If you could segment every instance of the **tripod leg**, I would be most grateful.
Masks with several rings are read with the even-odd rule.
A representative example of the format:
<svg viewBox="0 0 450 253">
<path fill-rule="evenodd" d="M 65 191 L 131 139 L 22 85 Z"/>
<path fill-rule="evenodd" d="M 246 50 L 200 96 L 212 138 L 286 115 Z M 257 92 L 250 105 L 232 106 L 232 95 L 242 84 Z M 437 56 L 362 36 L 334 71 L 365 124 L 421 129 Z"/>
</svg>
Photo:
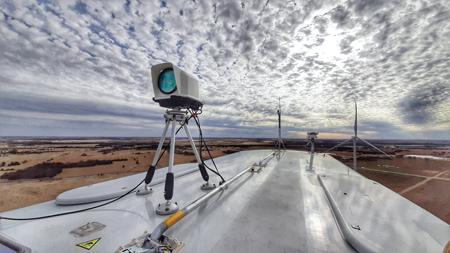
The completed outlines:
<svg viewBox="0 0 450 253">
<path fill-rule="evenodd" d="M 172 121 L 171 137 L 170 152 L 168 172 L 167 171 L 164 192 L 164 197 L 166 200 L 166 202 L 158 205 L 156 212 L 157 214 L 166 215 L 172 214 L 178 211 L 179 207 L 177 203 L 171 203 L 170 200 L 172 199 L 174 190 L 174 175 L 172 171 L 173 169 L 174 160 L 175 142 L 175 138 L 176 122 L 177 122 L 174 118 Z"/>
<path fill-rule="evenodd" d="M 145 183 L 148 184 L 150 183 L 154 174 L 156 164 L 159 158 L 164 142 L 165 138 L 170 122 L 171 121 L 167 121 L 161 138 L 156 152 L 152 163 L 150 169 L 149 167 L 149 172 L 146 177 Z"/>
<path fill-rule="evenodd" d="M 174 157 L 175 145 L 176 137 L 175 139 L 176 121 L 174 120 L 172 121 L 171 138 L 170 151 L 169 164 L 165 187 L 165 197 L 166 201 L 171 199 L 173 195 L 174 183 L 174 179 L 172 169 L 173 171 Z"/>
<path fill-rule="evenodd" d="M 201 189 L 208 190 L 213 189 L 215 188 L 215 184 L 213 184 L 209 183 L 209 176 L 201 159 L 196 148 L 195 144 L 191 135 L 187 124 L 184 124 L 184 129 L 189 140 L 194 153 L 197 161 L 198 163 L 199 169 L 201 173 L 202 177 L 206 183 L 202 185 Z"/>
<path fill-rule="evenodd" d="M 183 127 L 189 140 L 197 161 L 199 163 L 197 164 L 202 164 L 202 162 L 197 150 L 194 142 L 190 132 L 187 124 L 183 124 L 185 125 Z"/>
<path fill-rule="evenodd" d="M 137 191 L 138 196 L 139 195 L 143 195 L 148 194 L 152 192 L 152 190 L 149 185 L 151 182 L 155 172 L 155 167 L 160 155 L 165 138 L 170 122 L 171 121 L 166 121 L 165 127 L 159 143 L 152 163 L 148 170 L 148 171 L 145 178 L 145 184 L 144 188 Z"/>
</svg>

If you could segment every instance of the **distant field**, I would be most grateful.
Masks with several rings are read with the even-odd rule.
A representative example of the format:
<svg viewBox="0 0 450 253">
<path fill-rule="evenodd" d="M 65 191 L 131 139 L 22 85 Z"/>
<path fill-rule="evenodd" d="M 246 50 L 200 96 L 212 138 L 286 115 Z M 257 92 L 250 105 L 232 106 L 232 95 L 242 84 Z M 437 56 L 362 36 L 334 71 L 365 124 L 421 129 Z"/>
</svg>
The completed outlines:
<svg viewBox="0 0 450 253">
<path fill-rule="evenodd" d="M 49 138 L 40 139 L 30 138 L 19 139 L 11 138 L 0 139 L 0 208 L 0 212 L 23 207 L 55 199 L 60 193 L 75 188 L 135 174 L 147 171 L 153 159 L 158 142 L 158 138 L 138 138 L 132 139 L 124 138 L 102 139 L 82 138 L 75 139 L 59 138 L 55 139 Z M 402 157 L 406 155 L 428 155 L 446 158 L 450 158 L 450 142 L 442 141 L 406 141 L 370 140 L 394 158 L 386 159 L 374 151 L 363 146 L 358 146 L 358 172 L 369 179 L 379 182 L 425 209 L 450 224 L 450 198 L 447 193 L 450 192 L 450 161 Z M 206 139 L 213 158 L 244 150 L 261 149 L 273 149 L 275 139 Z M 197 162 L 187 139 L 178 139 L 174 164 Z M 353 168 L 351 146 L 344 146 L 332 152 L 333 157 Z M 305 139 L 285 139 L 287 149 L 302 150 L 310 150 Z M 316 152 L 323 152 L 337 144 L 339 140 L 320 140 L 316 140 Z M 166 152 L 156 168 L 168 167 L 168 152 Z M 208 153 L 204 150 L 203 157 L 209 159 Z"/>
</svg>

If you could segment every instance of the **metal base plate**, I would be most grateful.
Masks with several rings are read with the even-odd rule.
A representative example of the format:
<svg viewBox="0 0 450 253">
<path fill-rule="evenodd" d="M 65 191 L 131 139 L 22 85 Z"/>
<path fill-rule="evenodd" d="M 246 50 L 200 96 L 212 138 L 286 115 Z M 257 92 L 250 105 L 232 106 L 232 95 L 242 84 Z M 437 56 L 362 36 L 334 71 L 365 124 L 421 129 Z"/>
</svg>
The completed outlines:
<svg viewBox="0 0 450 253">
<path fill-rule="evenodd" d="M 160 204 L 159 204 L 156 210 L 156 213 L 162 215 L 167 215 L 175 213 L 179 210 L 179 207 L 177 203 L 175 201 L 174 203 L 170 202 L 165 202 Z"/>
<path fill-rule="evenodd" d="M 136 192 L 137 195 L 146 195 L 152 193 L 153 193 L 153 189 L 149 186 L 145 186 L 143 187 Z"/>
<path fill-rule="evenodd" d="M 264 168 L 268 166 L 267 163 L 263 164 L 261 163 L 257 164 L 259 163 L 255 163 L 251 166 L 257 167 Z"/>
<path fill-rule="evenodd" d="M 216 186 L 214 183 L 207 182 L 205 183 L 201 186 L 202 191 L 203 190 L 211 190 L 217 187 Z"/>
<path fill-rule="evenodd" d="M 88 222 L 87 224 L 73 230 L 69 233 L 77 237 L 81 237 L 89 235 L 97 231 L 104 229 L 107 226 L 103 224 L 98 222 Z"/>
</svg>

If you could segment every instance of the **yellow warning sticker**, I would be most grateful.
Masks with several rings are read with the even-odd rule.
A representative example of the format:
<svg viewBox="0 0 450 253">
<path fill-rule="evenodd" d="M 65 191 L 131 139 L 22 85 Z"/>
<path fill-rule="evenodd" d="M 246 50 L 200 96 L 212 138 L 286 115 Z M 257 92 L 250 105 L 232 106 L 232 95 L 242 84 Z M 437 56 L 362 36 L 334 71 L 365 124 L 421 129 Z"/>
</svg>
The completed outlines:
<svg viewBox="0 0 450 253">
<path fill-rule="evenodd" d="M 85 249 L 89 250 L 102 238 L 98 238 L 96 239 L 95 239 L 85 242 L 75 245 Z"/>
</svg>

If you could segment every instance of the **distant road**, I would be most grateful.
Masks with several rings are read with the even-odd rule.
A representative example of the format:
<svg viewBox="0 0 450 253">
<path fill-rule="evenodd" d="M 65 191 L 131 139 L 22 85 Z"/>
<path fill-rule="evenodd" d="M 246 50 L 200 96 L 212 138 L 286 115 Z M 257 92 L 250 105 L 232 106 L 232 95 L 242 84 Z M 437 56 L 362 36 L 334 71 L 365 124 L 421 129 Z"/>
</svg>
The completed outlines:
<svg viewBox="0 0 450 253">
<path fill-rule="evenodd" d="M 446 172 L 450 172 L 450 170 L 441 172 L 436 175 L 431 177 L 422 175 L 413 174 L 397 172 L 387 171 L 379 170 L 375 169 L 359 168 L 358 169 L 358 170 L 362 169 L 363 170 L 373 171 L 387 173 L 403 175 L 410 176 L 420 177 L 425 178 L 428 180 L 425 181 L 429 181 L 428 179 L 436 179 L 445 180 L 450 181 L 450 178 L 439 178 L 439 176 L 445 174 Z"/>
<path fill-rule="evenodd" d="M 438 177 L 448 172 L 450 171 L 443 171 L 430 178 L 428 178 L 425 180 L 405 189 L 398 193 L 401 195 L 402 195 L 422 185 L 423 185 L 429 181 L 433 179 L 439 179 L 450 180 L 450 179 L 440 178 Z"/>
</svg>

